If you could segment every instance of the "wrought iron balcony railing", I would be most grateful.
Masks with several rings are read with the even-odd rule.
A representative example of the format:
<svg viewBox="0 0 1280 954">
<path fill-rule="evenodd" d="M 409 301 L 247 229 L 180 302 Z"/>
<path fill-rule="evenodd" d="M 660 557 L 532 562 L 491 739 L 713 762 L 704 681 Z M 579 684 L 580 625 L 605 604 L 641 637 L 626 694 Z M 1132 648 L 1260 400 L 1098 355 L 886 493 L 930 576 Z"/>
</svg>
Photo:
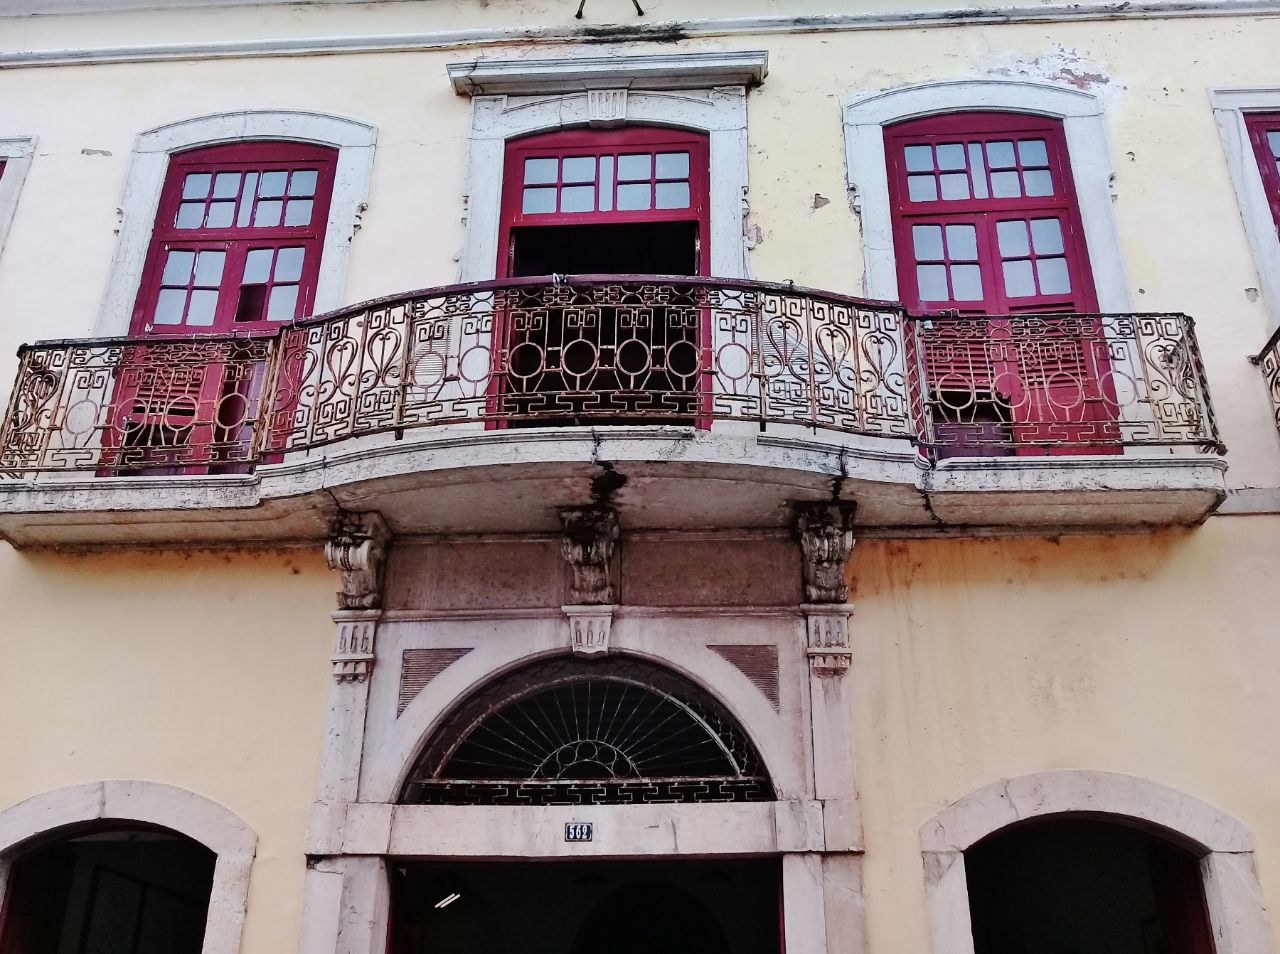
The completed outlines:
<svg viewBox="0 0 1280 954">
<path fill-rule="evenodd" d="M 1179 315 L 1037 315 L 974 318 L 909 316 L 901 307 L 784 285 L 714 279 L 628 276 L 491 282 L 414 292 L 291 323 L 274 335 L 57 341 L 24 346 L 0 442 L 0 472 L 93 471 L 106 475 L 241 472 L 296 452 L 356 437 L 444 425 L 499 427 L 673 423 L 704 428 L 717 419 L 802 427 L 914 443 L 931 457 L 1067 452 L 1114 453 L 1127 446 L 1221 449 L 1190 317 Z"/>
<path fill-rule="evenodd" d="M 1277 428 L 1280 429 L 1280 328 L 1277 328 L 1258 355 L 1249 359 L 1261 369 L 1267 386 L 1273 412 L 1273 417 Z"/>
</svg>

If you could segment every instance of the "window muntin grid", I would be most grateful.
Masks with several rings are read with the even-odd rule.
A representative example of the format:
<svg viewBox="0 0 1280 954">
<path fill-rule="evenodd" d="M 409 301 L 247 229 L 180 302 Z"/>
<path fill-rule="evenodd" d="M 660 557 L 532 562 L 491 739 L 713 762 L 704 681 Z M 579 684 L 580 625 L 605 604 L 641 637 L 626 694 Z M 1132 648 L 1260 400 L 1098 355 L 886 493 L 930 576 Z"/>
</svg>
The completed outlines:
<svg viewBox="0 0 1280 954">
<path fill-rule="evenodd" d="M 532 215 L 689 209 L 692 201 L 690 155 L 688 151 L 620 152 L 595 155 L 549 156 L 529 156 L 524 159 L 521 195 L 521 214 Z"/>
</svg>

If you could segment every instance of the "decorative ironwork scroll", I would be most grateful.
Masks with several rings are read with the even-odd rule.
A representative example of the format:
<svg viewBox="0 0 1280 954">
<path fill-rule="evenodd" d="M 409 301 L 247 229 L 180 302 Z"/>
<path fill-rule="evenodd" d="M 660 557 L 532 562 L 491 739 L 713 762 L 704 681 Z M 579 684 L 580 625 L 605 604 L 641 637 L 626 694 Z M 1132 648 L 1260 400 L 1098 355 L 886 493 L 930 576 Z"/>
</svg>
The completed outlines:
<svg viewBox="0 0 1280 954">
<path fill-rule="evenodd" d="M 1260 367 L 1266 383 L 1273 411 L 1273 416 L 1277 429 L 1280 429 L 1280 329 L 1277 329 L 1259 354 L 1250 359 L 1255 365 Z"/>
<path fill-rule="evenodd" d="M 631 659 L 584 663 L 575 660 L 559 660 L 526 668 L 495 683 L 462 704 L 424 749 L 405 787 L 402 802 L 424 804 L 613 804 L 771 800 L 774 792 L 755 747 L 724 708 L 675 674 Z"/>
<path fill-rule="evenodd" d="M 620 276 L 487 282 L 411 293 L 288 324 L 272 337 L 153 338 L 50 342 L 25 347 L 0 442 L 0 472 L 96 470 L 105 474 L 227 472 L 354 437 L 452 424 L 484 427 L 652 424 L 703 426 L 721 418 L 920 442 L 935 456 L 1010 453 L 1022 449 L 1072 447 L 1088 452 L 1131 445 L 1220 449 L 1191 320 L 1183 315 L 1026 315 L 986 318 L 912 317 L 899 307 L 785 285 L 715 279 Z"/>
<path fill-rule="evenodd" d="M 921 443 L 941 456 L 994 456 L 1055 450 L 1078 453 L 1117 453 L 1125 446 L 1193 447 L 1221 451 L 1202 362 L 1189 316 L 1177 314 L 1090 315 L 1082 314 L 1028 314 L 991 317 L 935 317 L 914 319 L 910 347 L 921 417 Z"/>
</svg>

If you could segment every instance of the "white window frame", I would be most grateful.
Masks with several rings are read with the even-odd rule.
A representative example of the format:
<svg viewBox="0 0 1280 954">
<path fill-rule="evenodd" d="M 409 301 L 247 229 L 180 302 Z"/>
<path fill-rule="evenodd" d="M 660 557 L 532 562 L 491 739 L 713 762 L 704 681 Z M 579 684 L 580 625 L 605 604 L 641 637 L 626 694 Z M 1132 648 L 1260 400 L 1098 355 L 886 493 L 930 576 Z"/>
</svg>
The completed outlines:
<svg viewBox="0 0 1280 954">
<path fill-rule="evenodd" d="M 338 155 L 328 221 L 322 245 L 322 264 L 315 296 L 314 312 L 322 313 L 345 305 L 344 296 L 351 242 L 368 195 L 376 136 L 375 127 L 352 119 L 316 112 L 289 110 L 258 110 L 223 113 L 180 121 L 142 132 L 137 139 L 120 208 L 122 219 L 107 289 L 94 331 L 95 337 L 127 336 L 171 155 L 191 149 L 235 142 L 277 140 L 310 143 L 338 149 Z"/>
<path fill-rule="evenodd" d="M 0 901 L 1 905 L 9 867 L 32 840 L 66 827 L 98 820 L 143 822 L 172 830 L 201 844 L 216 855 L 201 954 L 238 954 L 247 907 L 250 876 L 257 843 L 256 834 L 230 810 L 193 792 L 165 784 L 133 780 L 108 780 L 42 792 L 0 812 Z"/>
<path fill-rule="evenodd" d="M 849 98 L 844 113 L 848 183 L 862 218 L 866 297 L 900 301 L 884 140 L 884 127 L 910 119 L 964 111 L 1002 111 L 1050 117 L 1062 121 L 1100 311 L 1122 313 L 1130 310 L 1131 302 L 1112 205 L 1113 168 L 1099 99 L 1084 91 L 1027 81 L 987 79 L 940 82 L 879 92 L 856 92 Z"/>
<path fill-rule="evenodd" d="M 37 139 L 33 136 L 0 138 L 0 158 L 5 164 L 4 172 L 0 176 L 0 252 L 2 250 L 17 207 L 19 196 L 33 157 Z"/>
<path fill-rule="evenodd" d="M 1251 248 L 1264 301 L 1273 329 L 1280 326 L 1280 239 L 1256 157 L 1245 123 L 1246 114 L 1256 112 L 1280 112 L 1280 87 L 1210 88 L 1209 99 L 1219 128 L 1230 176 L 1234 187 L 1248 241 Z"/>
<path fill-rule="evenodd" d="M 989 835 L 1011 825 L 1036 817 L 1105 816 L 1139 827 L 1164 829 L 1181 837 L 1198 856 L 1217 954 L 1274 954 L 1276 946 L 1268 921 L 1254 860 L 1252 835 L 1242 823 L 1199 799 L 1145 778 L 1107 772 L 1054 771 L 1000 780 L 953 803 L 920 828 L 920 835 L 933 954 L 974 954 L 964 852 Z"/>
<path fill-rule="evenodd" d="M 717 278 L 748 278 L 749 268 L 743 222 L 748 185 L 746 84 L 762 81 L 768 60 L 765 53 L 712 54 L 495 61 L 451 65 L 449 71 L 456 88 L 463 93 L 489 89 L 503 90 L 502 95 L 474 95 L 465 188 L 467 206 L 466 243 L 460 271 L 461 281 L 490 281 L 497 276 L 502 184 L 506 143 L 521 136 L 573 127 L 613 127 L 630 124 L 675 127 L 708 133 L 710 150 L 710 271 Z"/>
</svg>

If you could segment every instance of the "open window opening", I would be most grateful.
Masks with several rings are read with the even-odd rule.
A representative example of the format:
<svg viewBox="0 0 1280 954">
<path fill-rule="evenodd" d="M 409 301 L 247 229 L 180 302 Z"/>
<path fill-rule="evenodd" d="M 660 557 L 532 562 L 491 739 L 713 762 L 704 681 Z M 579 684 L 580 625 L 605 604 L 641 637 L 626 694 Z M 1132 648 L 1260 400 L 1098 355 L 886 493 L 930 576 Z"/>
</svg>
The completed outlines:
<svg viewBox="0 0 1280 954">
<path fill-rule="evenodd" d="M 613 131 L 575 130 L 523 138 L 508 144 L 504 178 L 500 275 L 509 278 L 574 275 L 611 276 L 706 276 L 708 220 L 708 156 L 706 135 L 648 127 L 631 127 Z M 495 320 L 495 384 L 498 419 L 506 426 L 529 425 L 695 423 L 701 406 L 708 331 L 696 288 L 677 285 L 652 301 L 622 294 L 603 284 L 572 283 L 552 294 L 536 286 L 517 291 Z"/>
<path fill-rule="evenodd" d="M 1160 836 L 1113 822 L 1089 819 L 1037 820 L 996 832 L 964 853 L 975 954 L 1067 954 L 1087 951 L 1096 954 L 1214 954 L 1198 860 L 1191 851 Z"/>
<path fill-rule="evenodd" d="M 74 831 L 30 849 L 12 863 L 0 912 L 0 954 L 199 954 L 202 946 L 215 862 L 215 853 L 184 836 L 153 826 L 125 825 L 95 826 Z"/>
<path fill-rule="evenodd" d="M 773 954 L 781 950 L 779 916 L 780 866 L 773 860 L 734 860 L 730 861 L 433 863 L 411 862 L 392 864 L 391 954 L 595 954 L 604 951 L 620 954 Z"/>
</svg>

